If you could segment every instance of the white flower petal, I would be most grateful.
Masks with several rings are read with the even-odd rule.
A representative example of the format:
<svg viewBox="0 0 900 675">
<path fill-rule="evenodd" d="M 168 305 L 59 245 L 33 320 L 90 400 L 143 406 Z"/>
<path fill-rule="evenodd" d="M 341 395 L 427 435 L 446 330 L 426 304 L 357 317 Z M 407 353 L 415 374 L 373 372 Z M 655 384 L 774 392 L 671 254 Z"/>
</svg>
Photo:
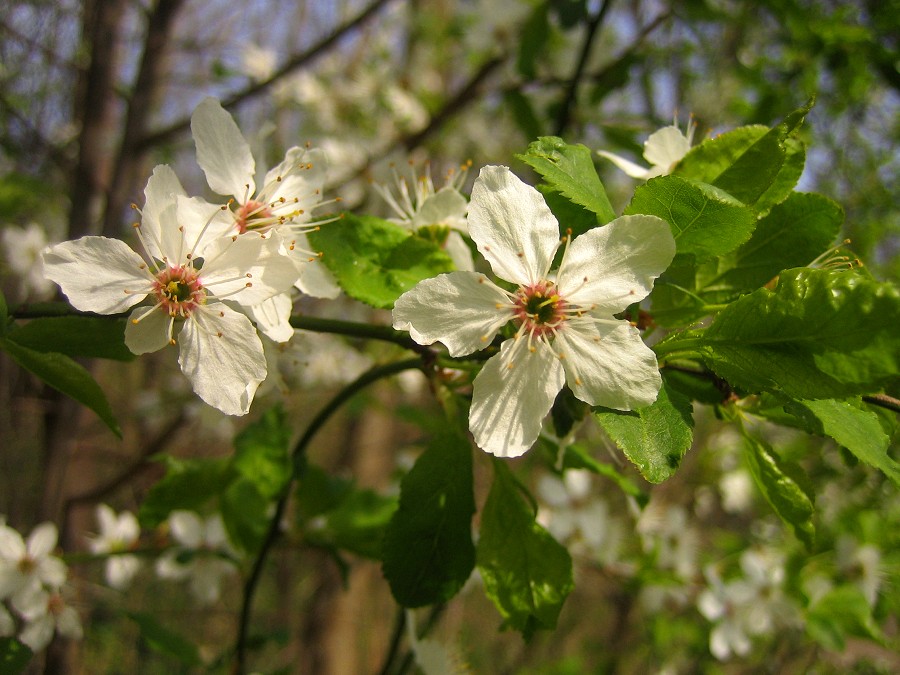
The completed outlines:
<svg viewBox="0 0 900 675">
<path fill-rule="evenodd" d="M 649 405 L 655 401 L 662 384 L 655 353 L 643 343 L 638 330 L 623 320 L 616 324 L 592 324 L 589 317 L 571 319 L 557 335 L 552 346 L 560 356 L 566 375 L 567 383 L 577 397 L 591 405 L 626 411 Z"/>
<path fill-rule="evenodd" d="M 158 351 L 169 344 L 169 329 L 172 319 L 161 307 L 151 307 L 144 306 L 135 309 L 131 314 L 125 328 L 125 343 L 131 352 L 138 355 Z"/>
<path fill-rule="evenodd" d="M 49 643 L 53 636 L 55 627 L 55 623 L 52 616 L 46 614 L 28 624 L 22 631 L 18 637 L 19 641 L 26 645 L 34 652 L 38 652 L 44 649 Z"/>
<path fill-rule="evenodd" d="M 667 222 L 654 216 L 635 215 L 619 217 L 603 227 L 593 229 L 575 238 L 566 254 L 558 275 L 558 285 L 561 294 L 567 302 L 595 308 L 599 311 L 614 314 L 647 296 L 652 289 L 654 280 L 669 266 L 675 254 L 675 242 Z"/>
<path fill-rule="evenodd" d="M 56 526 L 50 522 L 45 522 L 36 526 L 28 538 L 26 546 L 28 555 L 32 558 L 43 558 L 52 552 L 56 545 L 58 537 L 58 532 Z"/>
<path fill-rule="evenodd" d="M 197 151 L 197 160 L 206 175 L 208 183 L 212 190 L 221 195 L 233 195 L 238 202 L 244 203 L 245 195 L 253 195 L 255 191 L 254 173 L 255 163 L 248 144 L 230 114 L 224 110 L 218 100 L 208 96 L 199 104 L 192 115 L 191 128 Z"/>
<path fill-rule="evenodd" d="M 412 230 L 431 225 L 442 225 L 455 228 L 465 233 L 469 232 L 465 220 L 468 203 L 464 196 L 452 187 L 444 187 L 432 195 L 428 196 L 420 206 L 411 223 Z"/>
<path fill-rule="evenodd" d="M 658 167 L 662 170 L 662 174 L 668 174 L 674 165 L 684 157 L 691 148 L 690 140 L 674 125 L 661 128 L 649 136 L 644 145 L 644 156 L 654 167 Z"/>
<path fill-rule="evenodd" d="M 295 263 L 283 250 L 280 239 L 276 236 L 262 236 L 257 233 L 250 233 L 234 238 L 221 238 L 212 242 L 206 252 L 207 257 L 199 275 L 205 287 L 218 298 L 225 297 L 244 306 L 252 306 L 290 289 L 299 276 Z"/>
<path fill-rule="evenodd" d="M 294 330 L 290 323 L 290 317 L 293 306 L 293 302 L 289 294 L 284 293 L 266 300 L 261 303 L 246 308 L 250 317 L 257 325 L 258 330 L 271 340 L 281 343 L 289 341 L 294 336 Z"/>
<path fill-rule="evenodd" d="M 448 235 L 444 249 L 451 259 L 457 270 L 466 271 L 475 271 L 474 261 L 471 250 L 458 231 L 451 231 Z"/>
<path fill-rule="evenodd" d="M 652 169 L 641 166 L 627 159 L 616 154 L 605 151 L 599 150 L 598 154 L 614 163 L 614 165 L 628 175 L 634 178 L 647 179 L 651 177 Z"/>
<path fill-rule="evenodd" d="M 0 562 L 4 561 L 11 562 L 17 562 L 26 554 L 26 546 L 21 534 L 17 531 L 5 525 L 0 525 Z"/>
<path fill-rule="evenodd" d="M 484 166 L 473 186 L 468 219 L 470 235 L 498 277 L 522 285 L 530 284 L 546 278 L 559 242 L 558 223 L 541 195 L 537 190 L 523 182 L 505 166 Z"/>
<path fill-rule="evenodd" d="M 172 231 L 182 239 L 178 250 L 173 251 L 171 261 L 186 262 L 186 254 L 191 253 L 193 258 L 204 257 L 211 244 L 220 238 L 232 236 L 238 233 L 233 216 L 220 205 L 210 203 L 198 197 L 189 198 L 184 195 L 176 198 L 177 221 L 182 230 L 176 228 Z"/>
<path fill-rule="evenodd" d="M 295 245 L 291 255 L 300 276 L 295 283 L 296 288 L 310 297 L 329 299 L 337 298 L 341 294 L 342 290 L 333 274 L 318 257 L 310 260 L 310 244 L 306 235 L 302 233 L 298 233 L 292 236 Z"/>
<path fill-rule="evenodd" d="M 500 353 L 489 360 L 475 379 L 469 424 L 477 445 L 487 452 L 500 457 L 517 457 L 525 453 L 537 439 L 543 422 L 564 382 L 564 371 L 551 349 L 541 342 L 535 342 L 536 351 L 529 351 L 526 338 L 508 339 L 502 344 Z"/>
<path fill-rule="evenodd" d="M 88 236 L 77 240 L 60 243 L 47 249 L 42 253 L 45 275 L 58 284 L 73 306 L 78 310 L 109 314 L 123 312 L 141 301 L 149 291 L 151 282 L 144 269 L 146 265 L 141 257 L 122 241 L 103 237 Z M 126 289 L 134 292 L 126 293 Z"/>
<path fill-rule="evenodd" d="M 110 586 L 118 590 L 123 590 L 128 587 L 140 568 L 141 562 L 137 556 L 129 555 L 114 555 L 107 559 L 105 566 L 105 579 Z"/>
<path fill-rule="evenodd" d="M 445 345 L 452 356 L 462 356 L 487 347 L 501 327 L 512 319 L 512 309 L 498 308 L 498 304 L 509 304 L 509 299 L 503 291 L 482 274 L 460 271 L 442 274 L 436 277 L 424 280 L 398 298 L 393 309 L 393 327 L 398 330 L 408 330 L 413 340 L 420 344 L 427 345 L 439 341 Z"/>
<path fill-rule="evenodd" d="M 56 617 L 56 629 L 59 634 L 66 638 L 78 640 L 83 637 L 83 631 L 80 619 L 77 613 L 72 607 L 65 606 Z"/>
<path fill-rule="evenodd" d="M 204 544 L 204 533 L 205 527 L 204 522 L 198 514 L 192 511 L 184 510 L 174 510 L 169 517 L 169 525 L 172 536 L 175 541 L 184 546 L 191 549 L 198 549 Z"/>
<path fill-rule="evenodd" d="M 178 340 L 180 345 L 179 363 L 183 372 L 190 380 L 195 393 L 208 404 L 229 415 L 243 415 L 248 412 L 254 395 L 259 385 L 266 377 L 266 363 L 262 345 L 254 327 L 248 318 L 221 303 L 212 303 L 202 307 L 203 311 L 195 311 L 190 320 L 186 321 Z"/>
<path fill-rule="evenodd" d="M 181 245 L 181 234 L 178 228 L 176 208 L 176 198 L 187 195 L 174 171 L 167 165 L 158 165 L 154 169 L 144 191 L 146 201 L 142 210 L 141 231 L 150 256 L 160 260 L 166 257 L 171 258 L 178 255 Z"/>
</svg>

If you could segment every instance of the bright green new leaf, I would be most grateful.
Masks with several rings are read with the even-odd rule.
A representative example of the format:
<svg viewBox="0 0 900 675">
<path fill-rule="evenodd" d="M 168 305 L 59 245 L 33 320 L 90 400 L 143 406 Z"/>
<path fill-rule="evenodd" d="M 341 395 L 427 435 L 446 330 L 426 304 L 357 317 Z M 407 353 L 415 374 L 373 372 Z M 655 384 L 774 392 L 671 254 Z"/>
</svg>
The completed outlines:
<svg viewBox="0 0 900 675">
<path fill-rule="evenodd" d="M 519 630 L 527 641 L 537 629 L 554 629 L 563 603 L 573 587 L 572 562 L 567 550 L 536 522 L 532 507 L 525 501 L 520 487 L 506 466 L 500 461 L 495 461 L 495 478 L 482 512 L 480 537 L 477 548 L 477 564 L 484 582 L 486 593 L 504 617 L 504 625 Z"/>
<path fill-rule="evenodd" d="M 68 356 L 54 352 L 42 352 L 20 345 L 9 337 L 0 337 L 0 348 L 7 352 L 16 363 L 36 376 L 55 389 L 93 410 L 113 433 L 121 438 L 121 430 L 103 391 L 88 371 L 82 366 Z"/>
<path fill-rule="evenodd" d="M 691 148 L 675 167 L 672 174 L 689 180 L 708 183 L 714 182 L 716 178 L 737 161 L 750 147 L 769 132 L 769 128 L 763 125 L 750 125 L 736 128 L 705 140 Z"/>
<path fill-rule="evenodd" d="M 681 256 L 692 255 L 697 262 L 731 252 L 749 239 L 756 225 L 756 215 L 733 197 L 712 185 L 692 182 L 676 176 L 660 176 L 637 188 L 632 200 L 625 210 L 624 214 L 642 214 L 655 215 L 669 222 L 676 242 L 677 254 Z"/>
<path fill-rule="evenodd" d="M 127 616 L 139 626 L 142 639 L 146 642 L 149 647 L 158 653 L 173 657 L 187 666 L 201 666 L 203 662 L 196 645 L 188 640 L 179 633 L 170 630 L 162 624 L 152 614 L 133 612 L 126 612 Z"/>
<path fill-rule="evenodd" d="M 293 469 L 289 447 L 292 431 L 282 407 L 276 406 L 271 408 L 258 420 L 241 431 L 234 439 L 235 450 L 233 465 L 236 470 L 254 485 L 261 495 L 270 500 L 278 499 L 291 478 Z"/>
<path fill-rule="evenodd" d="M 880 283 L 850 271 L 795 269 L 781 274 L 775 290 L 764 288 L 742 297 L 721 311 L 705 331 L 667 341 L 665 351 L 676 350 L 680 342 L 698 347 L 710 368 L 731 384 L 753 393 L 769 391 L 797 399 L 843 398 L 875 390 L 900 373 L 900 342 L 897 338 L 897 327 L 900 323 L 900 292 L 890 284 Z"/>
<path fill-rule="evenodd" d="M 791 409 L 799 408 L 806 411 L 805 419 L 812 416 L 815 421 L 814 428 L 817 433 L 828 436 L 847 449 L 861 461 L 880 470 L 897 485 L 900 486 L 900 463 L 891 458 L 888 452 L 891 439 L 885 434 L 875 413 L 865 408 L 858 398 L 857 400 L 820 400 L 798 401 Z"/>
<path fill-rule="evenodd" d="M 659 483 L 674 475 L 693 440 L 693 412 L 690 400 L 678 392 L 665 385 L 661 388 L 657 400 L 649 406 L 633 411 L 625 412 L 602 408 L 595 408 L 594 417 L 607 434 L 637 467 L 646 480 L 653 483 Z"/>
<path fill-rule="evenodd" d="M 452 261 L 447 254 L 434 243 L 419 237 L 398 225 L 373 216 L 356 216 L 346 212 L 343 218 L 307 235 L 312 246 L 323 253 L 322 261 L 333 274 L 344 291 L 351 297 L 377 308 L 391 308 L 398 297 L 420 281 L 454 269 Z"/>
<path fill-rule="evenodd" d="M 475 509 L 473 486 L 471 447 L 467 440 L 451 430 L 446 430 L 443 434 L 435 437 L 402 481 L 399 506 L 386 530 L 383 547 L 383 571 L 395 599 L 403 607 L 417 607 L 445 602 L 456 594 L 469 577 L 475 564 L 475 548 L 472 542 L 471 522 Z"/>
<path fill-rule="evenodd" d="M 751 238 L 732 255 L 719 261 L 719 273 L 711 278 L 704 279 L 704 293 L 717 292 L 731 295 L 761 287 L 778 275 L 782 270 L 805 266 L 812 262 L 830 247 L 838 236 L 844 213 L 838 204 L 820 194 L 792 192 L 786 200 L 772 208 L 770 212 L 759 221 Z"/>
<path fill-rule="evenodd" d="M 164 455 L 163 460 L 166 466 L 166 475 L 151 488 L 141 505 L 138 517 L 143 528 L 154 528 L 164 521 L 173 510 L 188 510 L 197 511 L 210 500 L 223 492 L 234 478 L 228 458 L 199 459 L 183 460 Z"/>
<path fill-rule="evenodd" d="M 791 475 L 800 471 L 797 467 L 783 463 L 765 442 L 745 435 L 746 458 L 751 474 L 762 493 L 778 515 L 791 527 L 796 535 L 810 550 L 813 546 L 815 535 L 813 520 L 814 509 L 812 500 L 804 491 L 796 479 Z"/>
<path fill-rule="evenodd" d="M 606 223 L 612 221 L 616 216 L 594 166 L 591 151 L 584 145 L 568 145 L 558 137 L 544 136 L 530 144 L 526 153 L 517 156 L 541 175 L 551 189 L 560 193 L 574 203 L 584 207 L 597 215 L 600 223 Z M 565 234 L 565 224 L 561 222 L 562 234 Z"/>
<path fill-rule="evenodd" d="M 127 318 L 81 316 L 36 318 L 8 333 L 8 338 L 25 347 L 44 352 L 57 352 L 72 357 L 89 357 L 128 361 L 134 360 L 135 356 L 125 345 L 124 336 Z"/>
<path fill-rule="evenodd" d="M 862 637 L 884 643 L 884 635 L 872 615 L 871 607 L 860 589 L 851 585 L 842 585 L 832 589 L 816 601 L 806 612 L 807 630 L 811 636 L 826 648 L 838 652 L 843 651 L 847 637 Z"/>
</svg>

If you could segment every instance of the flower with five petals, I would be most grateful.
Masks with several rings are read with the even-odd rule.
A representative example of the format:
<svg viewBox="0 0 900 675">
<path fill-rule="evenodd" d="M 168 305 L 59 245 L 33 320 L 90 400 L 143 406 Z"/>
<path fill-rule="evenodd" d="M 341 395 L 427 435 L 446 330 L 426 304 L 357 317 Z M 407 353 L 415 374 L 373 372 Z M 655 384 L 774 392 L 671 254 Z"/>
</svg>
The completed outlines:
<svg viewBox="0 0 900 675">
<path fill-rule="evenodd" d="M 654 279 L 668 267 L 676 250 L 668 223 L 651 215 L 624 216 L 567 242 L 558 273 L 551 275 L 550 268 L 560 243 L 558 224 L 539 192 L 518 179 L 506 166 L 484 166 L 473 187 L 468 219 L 471 236 L 497 276 L 515 284 L 515 290 L 506 290 L 479 273 L 459 271 L 424 280 L 398 298 L 393 311 L 393 328 L 407 331 L 420 344 L 444 343 L 452 356 L 465 356 L 488 346 L 509 321 L 518 328 L 513 339 L 505 340 L 474 380 L 469 425 L 478 446 L 496 456 L 516 457 L 530 449 L 558 393 L 566 382 L 577 397 L 587 403 L 628 411 L 654 402 L 662 383 L 654 353 L 644 344 L 636 327 L 613 316 L 650 293 Z"/>
</svg>

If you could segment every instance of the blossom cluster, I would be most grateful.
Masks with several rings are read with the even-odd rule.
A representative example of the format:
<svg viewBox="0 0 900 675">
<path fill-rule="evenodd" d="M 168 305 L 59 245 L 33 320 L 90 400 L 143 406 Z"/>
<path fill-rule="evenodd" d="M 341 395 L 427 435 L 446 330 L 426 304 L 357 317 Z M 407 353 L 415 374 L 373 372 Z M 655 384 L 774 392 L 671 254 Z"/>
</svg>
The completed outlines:
<svg viewBox="0 0 900 675">
<path fill-rule="evenodd" d="M 200 399 L 229 415 L 247 414 L 257 389 L 268 374 L 260 333 L 277 342 L 286 342 L 294 334 L 289 324 L 293 288 L 316 297 L 334 297 L 340 291 L 310 250 L 305 237 L 315 208 L 320 205 L 326 166 L 321 151 L 298 147 L 289 149 L 283 162 L 267 172 L 258 189 L 255 178 L 256 165 L 249 146 L 232 118 L 215 99 L 205 99 L 194 112 L 191 127 L 197 147 L 197 158 L 212 190 L 229 199 L 223 205 L 188 196 L 173 170 L 164 164 L 156 167 L 147 184 L 140 222 L 134 225 L 141 254 L 121 241 L 92 235 L 50 247 L 42 255 L 45 275 L 59 285 L 75 309 L 109 315 L 131 310 L 124 343 L 135 354 L 155 352 L 169 345 L 179 345 L 179 363 Z"/>
<path fill-rule="evenodd" d="M 47 521 L 35 527 L 26 540 L 14 529 L 5 524 L 5 517 L 0 517 L 0 637 L 17 636 L 18 640 L 36 652 L 42 650 L 57 632 L 64 637 L 79 639 L 82 634 L 81 622 L 75 610 L 67 604 L 64 595 L 64 587 L 68 574 L 67 566 L 62 560 L 52 554 L 57 544 L 58 533 L 55 525 Z"/>
</svg>

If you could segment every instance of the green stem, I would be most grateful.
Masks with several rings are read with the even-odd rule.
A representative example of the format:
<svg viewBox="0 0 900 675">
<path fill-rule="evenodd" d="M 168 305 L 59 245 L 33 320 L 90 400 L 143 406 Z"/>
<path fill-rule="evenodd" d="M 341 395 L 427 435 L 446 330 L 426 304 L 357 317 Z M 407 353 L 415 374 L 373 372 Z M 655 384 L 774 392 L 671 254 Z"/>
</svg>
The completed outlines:
<svg viewBox="0 0 900 675">
<path fill-rule="evenodd" d="M 235 654 L 235 673 L 244 673 L 246 662 L 246 645 L 253 599 L 262 575 L 263 566 L 271 549 L 280 535 L 280 527 L 293 484 L 302 471 L 305 451 L 314 436 L 337 411 L 346 402 L 369 385 L 379 380 L 413 368 L 421 367 L 422 361 L 419 357 L 377 366 L 364 373 L 334 396 L 323 408 L 310 423 L 305 432 L 294 447 L 291 454 L 292 466 L 292 474 L 276 507 L 275 512 L 270 521 L 267 533 L 246 583 L 244 589 Z"/>
<path fill-rule="evenodd" d="M 413 341 L 408 334 L 386 326 L 365 324 L 334 319 L 330 319 L 301 315 L 292 315 L 289 322 L 293 328 L 297 329 L 336 334 L 366 339 L 372 339 L 390 342 L 419 353 L 429 349 Z"/>
</svg>

